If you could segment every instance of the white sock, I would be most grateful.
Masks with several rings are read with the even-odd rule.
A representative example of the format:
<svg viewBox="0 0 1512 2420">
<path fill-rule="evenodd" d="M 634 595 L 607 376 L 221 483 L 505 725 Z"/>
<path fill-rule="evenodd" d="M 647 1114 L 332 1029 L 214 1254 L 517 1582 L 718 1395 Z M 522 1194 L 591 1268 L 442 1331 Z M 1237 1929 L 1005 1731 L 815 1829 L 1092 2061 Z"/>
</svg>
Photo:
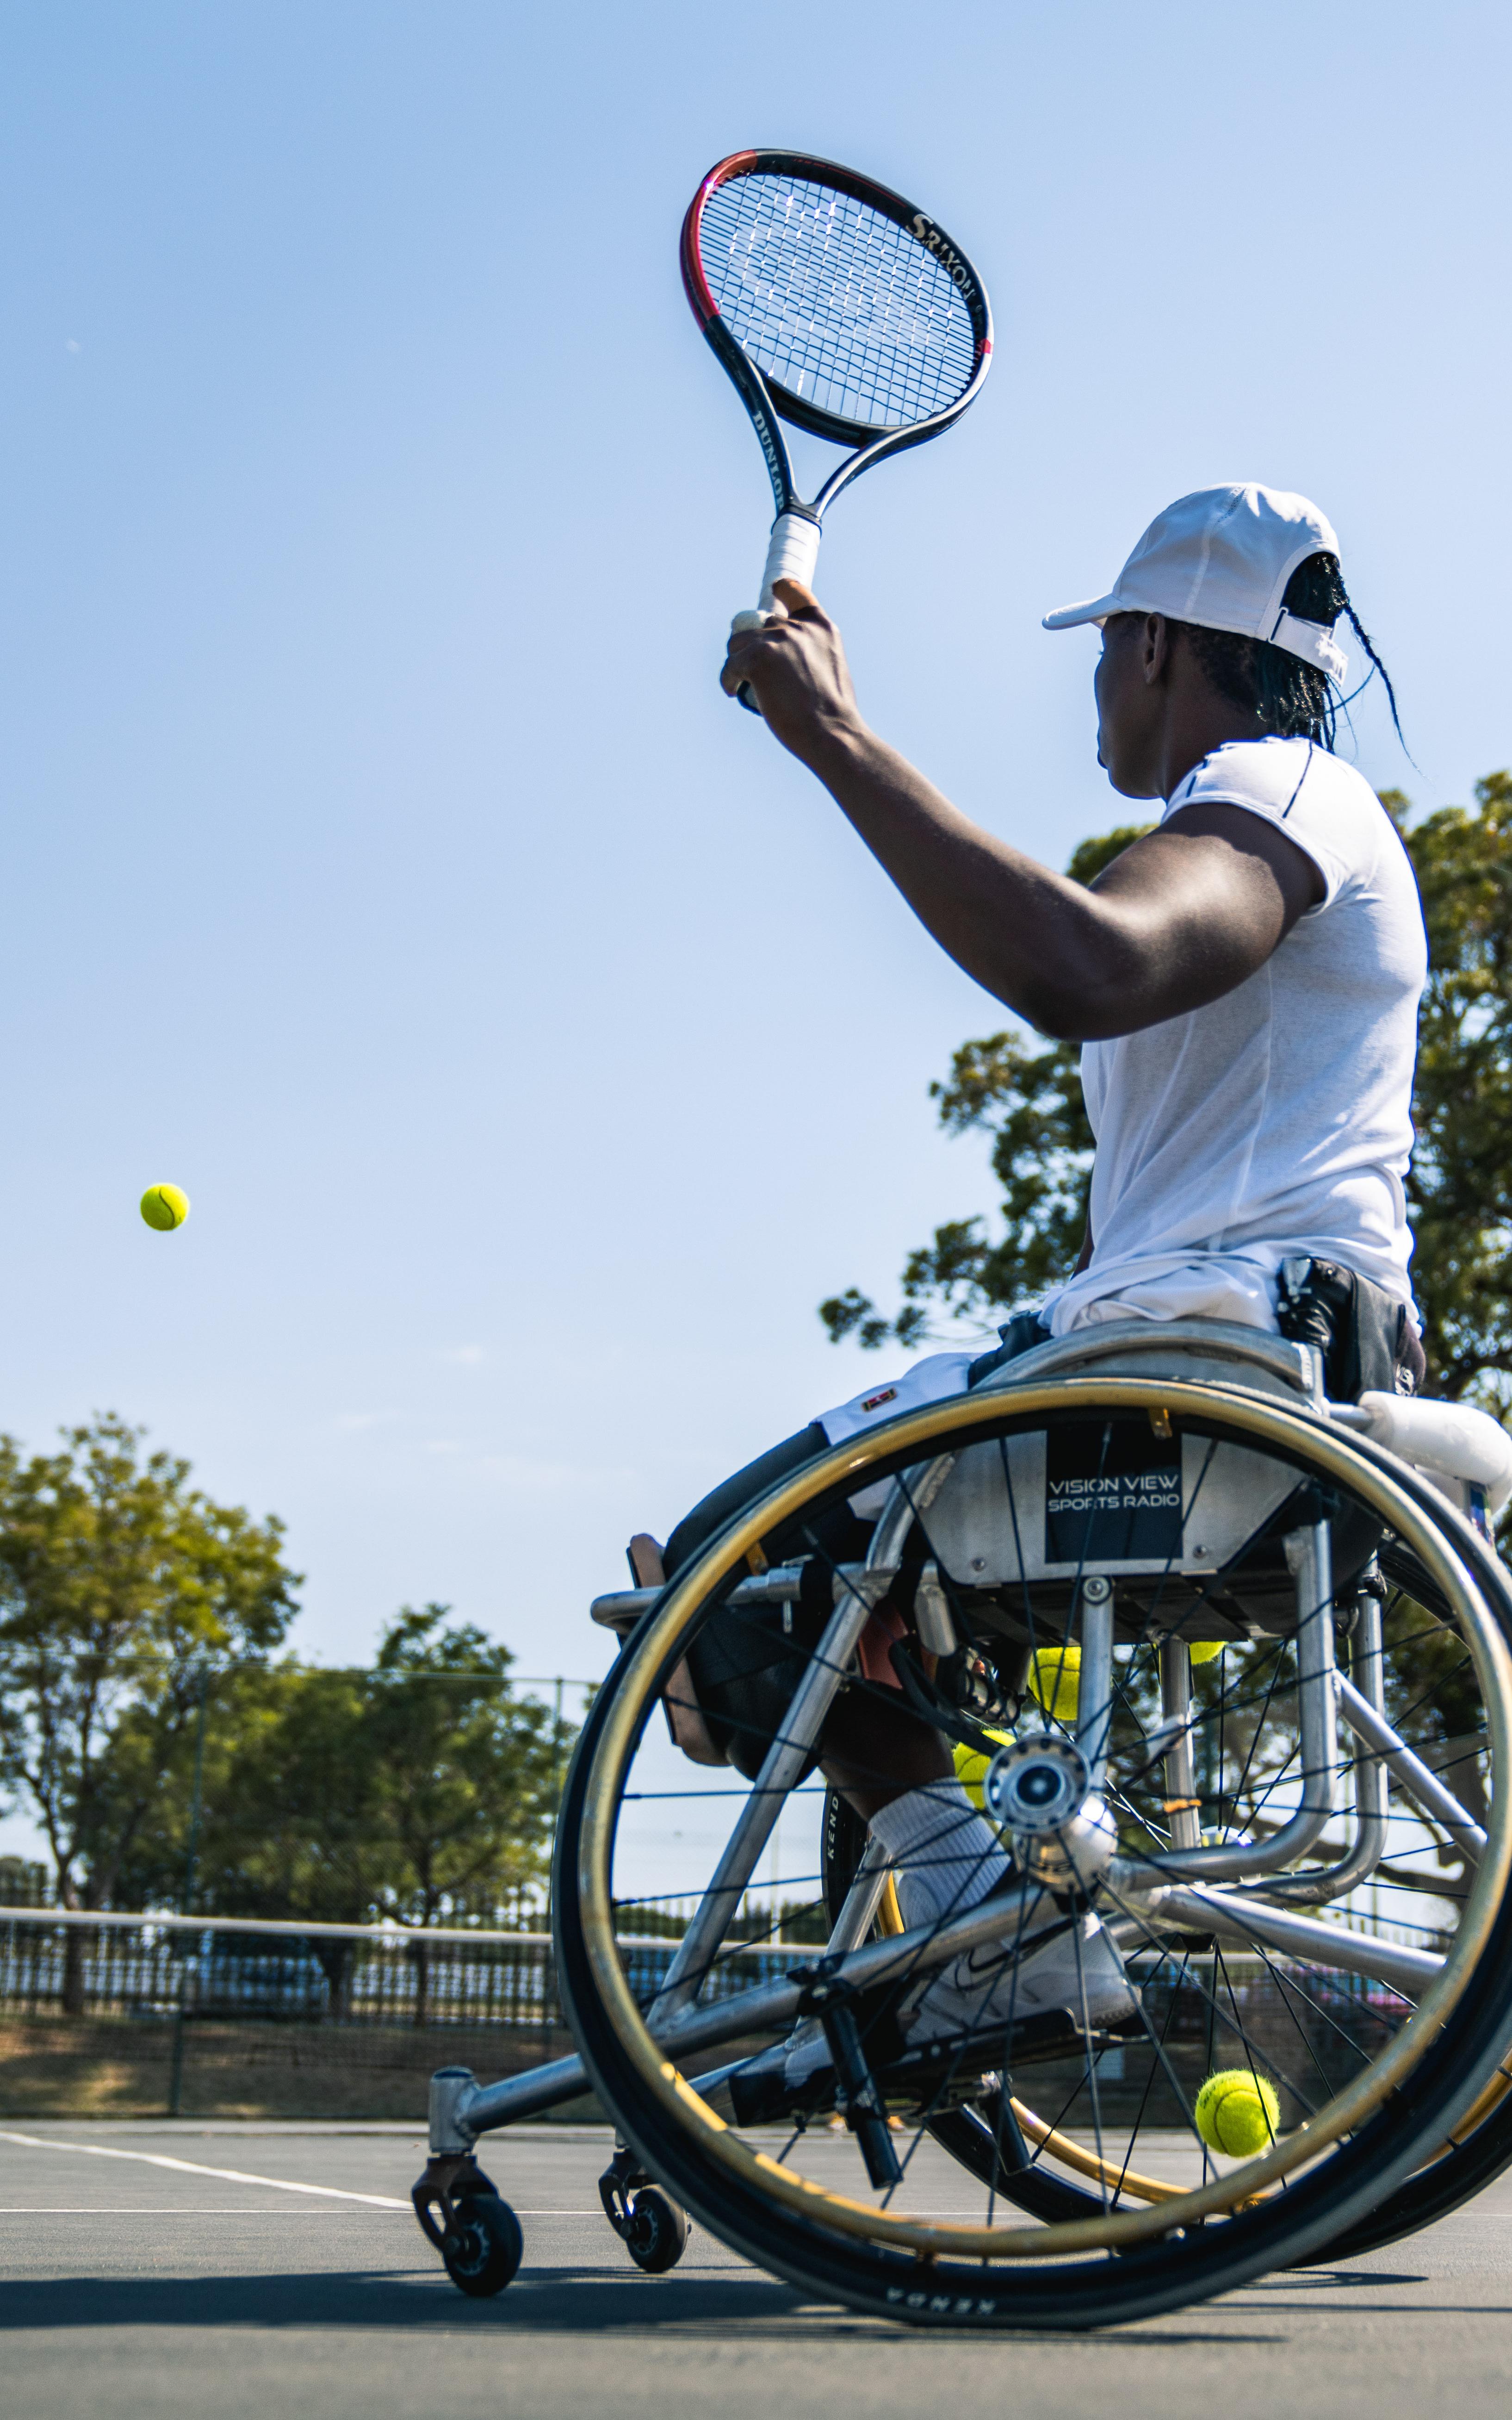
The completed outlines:
<svg viewBox="0 0 1512 2420">
<path fill-rule="evenodd" d="M 955 1776 L 910 1791 L 879 1810 L 871 1820 L 871 1830 L 892 1864 L 903 1924 L 911 1930 L 965 1911 L 976 1905 L 1011 1868 L 1011 1860 L 980 1813 L 977 1812 L 959 1779 Z"/>
</svg>

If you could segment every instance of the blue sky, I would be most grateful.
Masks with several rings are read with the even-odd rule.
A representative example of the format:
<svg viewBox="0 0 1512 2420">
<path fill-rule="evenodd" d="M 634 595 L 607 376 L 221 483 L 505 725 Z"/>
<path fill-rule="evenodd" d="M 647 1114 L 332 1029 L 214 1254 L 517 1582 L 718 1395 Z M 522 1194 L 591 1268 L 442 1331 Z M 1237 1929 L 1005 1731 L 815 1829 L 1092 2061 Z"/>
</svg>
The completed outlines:
<svg viewBox="0 0 1512 2420">
<path fill-rule="evenodd" d="M 674 253 L 681 212 L 706 164 L 752 140 L 807 147 L 874 171 L 933 210 L 976 257 L 995 299 L 998 358 L 982 400 L 955 435 L 863 482 L 831 519 L 818 584 L 846 630 L 864 707 L 972 814 L 1053 861 L 1119 815 L 1092 760 L 1089 634 L 1043 635 L 1043 611 L 1103 587 L 1152 512 L 1190 487 L 1251 476 L 1314 494 L 1341 531 L 1350 587 L 1395 675 L 1416 771 L 1370 700 L 1357 724 L 1364 770 L 1434 806 L 1512 757 L 1504 664 L 1507 14 L 1477 7 L 1066 5 L 812 5 L 791 22 L 689 8 L 262 0 L 186 6 L 21 0 L 0 27 L 4 267 L 4 1058 L 11 1176 L 0 1199 L 7 1286 L 0 1423 L 30 1445 L 105 1405 L 146 1422 L 216 1495 L 287 1520 L 307 1654 L 359 1656 L 399 1603 L 439 1596 L 510 1642 L 530 1672 L 602 1670 L 586 1599 L 619 1581 L 630 1529 L 665 1529 L 707 1483 L 872 1372 L 823 1340 L 813 1304 L 850 1280 L 887 1295 L 906 1248 L 991 1197 L 980 1152 L 934 1134 L 926 1089 L 957 1041 L 1004 1019 L 930 944 L 814 785 L 714 685 L 728 613 L 751 598 L 770 508 L 756 443 L 682 302 Z M 165 1178 L 193 1198 L 186 1230 L 149 1234 L 135 1200 Z"/>
</svg>

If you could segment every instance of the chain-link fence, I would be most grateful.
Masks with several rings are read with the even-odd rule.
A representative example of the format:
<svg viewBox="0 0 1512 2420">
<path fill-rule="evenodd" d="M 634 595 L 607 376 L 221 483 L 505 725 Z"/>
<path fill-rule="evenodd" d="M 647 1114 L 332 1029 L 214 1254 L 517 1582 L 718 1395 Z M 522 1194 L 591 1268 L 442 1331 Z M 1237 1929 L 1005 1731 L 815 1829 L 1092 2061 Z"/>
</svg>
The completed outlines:
<svg viewBox="0 0 1512 2420">
<path fill-rule="evenodd" d="M 545 1904 L 521 1894 L 506 1926 L 415 1928 L 264 1924 L 253 1919 L 67 1913 L 39 1905 L 0 1904 L 0 2110 L 9 2115 L 310 2116 L 424 2118 L 429 2072 L 440 2064 L 469 2064 L 492 2079 L 566 2054 L 572 2047 L 559 1999 Z M 754 1900 L 741 1912 L 742 1943 L 730 1946 L 705 1988 L 712 1996 L 782 1974 L 810 1947 L 787 1932 L 779 1911 Z M 658 1907 L 654 1933 L 637 1910 L 626 1910 L 621 1937 L 634 1989 L 649 1998 L 664 1975 L 693 1903 Z"/>
</svg>

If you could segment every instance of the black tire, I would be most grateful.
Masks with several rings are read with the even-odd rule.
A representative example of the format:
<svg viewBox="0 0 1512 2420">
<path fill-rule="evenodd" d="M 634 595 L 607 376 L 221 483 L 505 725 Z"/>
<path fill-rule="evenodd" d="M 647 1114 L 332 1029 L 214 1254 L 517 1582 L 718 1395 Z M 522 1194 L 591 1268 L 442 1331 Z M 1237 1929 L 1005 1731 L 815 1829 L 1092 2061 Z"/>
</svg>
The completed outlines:
<svg viewBox="0 0 1512 2420">
<path fill-rule="evenodd" d="M 1412 2176 L 1355 2223 L 1295 2265 L 1322 2266 L 1356 2259 L 1413 2234 L 1462 2207 L 1512 2165 L 1512 2093 L 1507 2094 L 1473 2132 L 1442 2157 Z M 1506 1637 L 1512 1641 L 1512 1581 L 1498 1553 L 1466 1523 L 1456 1523 L 1456 1541 Z M 1447 1612 L 1442 1597 L 1412 1555 L 1396 1542 L 1389 1542 L 1380 1557 L 1384 1574 L 1433 1612 Z M 1435 1495 L 1422 1480 L 1362 1439 L 1357 1442 L 1369 1458 L 1391 1468 L 1398 1482 L 1426 1509 L 1436 1510 Z M 1477 2033 L 1485 2036 L 1487 2020 L 1484 2014 Z"/>
<path fill-rule="evenodd" d="M 685 2211 L 656 2187 L 641 2187 L 634 2195 L 628 2225 L 623 2239 L 635 2264 L 646 2274 L 661 2274 L 671 2271 L 683 2257 L 688 2239 L 688 2219 Z"/>
<path fill-rule="evenodd" d="M 930 2135 L 980 2182 L 993 2186 L 998 2196 L 1050 2225 L 1094 2215 L 1102 2206 L 1100 2197 L 1027 2161 L 1019 2131 L 1011 2110 L 1002 2110 L 995 2093 L 976 2104 L 943 2113 L 926 2122 Z M 1022 2164 L 1016 2167 L 1006 2164 L 1003 2153 L 1018 2151 Z"/>
<path fill-rule="evenodd" d="M 1512 2163 L 1512 2099 L 1510 2095 L 1473 2133 L 1437 2163 L 1408 2179 L 1378 2211 L 1371 2211 L 1354 2227 L 1328 2242 L 1297 2266 L 1334 2266 L 1353 2260 L 1413 2234 L 1453 2212 L 1496 2180 Z"/>
<path fill-rule="evenodd" d="M 442 2257 L 449 2276 L 461 2291 L 474 2298 L 488 2298 L 503 2290 L 517 2274 L 523 2254 L 523 2235 L 515 2211 L 492 2191 L 469 2193 L 455 2201 L 455 2222 L 443 2240 Z"/>
</svg>

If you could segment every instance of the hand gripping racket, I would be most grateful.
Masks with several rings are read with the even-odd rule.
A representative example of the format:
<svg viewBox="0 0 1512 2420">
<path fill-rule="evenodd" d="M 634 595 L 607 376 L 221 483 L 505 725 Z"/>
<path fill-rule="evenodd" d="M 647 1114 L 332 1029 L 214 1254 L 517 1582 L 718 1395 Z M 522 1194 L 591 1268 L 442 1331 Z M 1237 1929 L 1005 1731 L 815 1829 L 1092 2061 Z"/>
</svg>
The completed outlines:
<svg viewBox="0 0 1512 2420">
<path fill-rule="evenodd" d="M 873 464 L 951 428 L 979 393 L 993 357 L 991 309 L 981 281 L 960 249 L 927 214 L 864 175 L 794 151 L 748 150 L 728 156 L 705 176 L 686 216 L 681 247 L 683 279 L 696 319 L 747 407 L 766 460 L 777 508 L 757 610 L 734 616 L 733 630 L 760 628 L 784 612 L 772 594 L 778 578 L 812 582 L 824 514 L 841 489 Z M 797 497 L 780 420 L 852 450 L 809 504 Z M 739 692 L 743 704 L 759 712 L 748 684 Z"/>
</svg>

